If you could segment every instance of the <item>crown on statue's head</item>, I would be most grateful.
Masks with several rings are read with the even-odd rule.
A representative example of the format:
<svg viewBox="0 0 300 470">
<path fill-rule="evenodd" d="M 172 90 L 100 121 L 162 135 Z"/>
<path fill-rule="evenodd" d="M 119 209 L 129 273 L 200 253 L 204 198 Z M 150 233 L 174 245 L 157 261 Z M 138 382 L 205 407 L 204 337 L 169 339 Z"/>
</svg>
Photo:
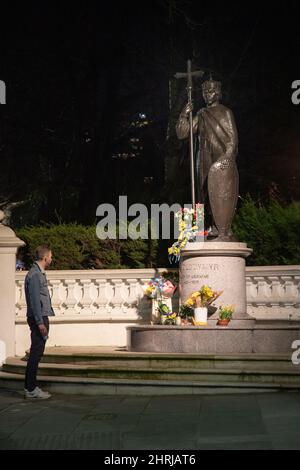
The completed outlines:
<svg viewBox="0 0 300 470">
<path fill-rule="evenodd" d="M 210 72 L 209 78 L 202 83 L 202 90 L 205 91 L 213 89 L 219 91 L 217 92 L 221 92 L 221 82 L 214 79 L 213 80 L 212 73 Z"/>
</svg>

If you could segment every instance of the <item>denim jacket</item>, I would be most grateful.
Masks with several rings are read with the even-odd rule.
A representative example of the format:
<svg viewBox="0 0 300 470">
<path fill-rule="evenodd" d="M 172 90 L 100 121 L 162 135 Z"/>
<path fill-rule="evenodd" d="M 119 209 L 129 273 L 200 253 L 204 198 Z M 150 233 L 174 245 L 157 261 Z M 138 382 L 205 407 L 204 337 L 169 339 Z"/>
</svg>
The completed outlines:
<svg viewBox="0 0 300 470">
<path fill-rule="evenodd" d="M 44 271 L 42 271 L 39 265 L 35 262 L 27 274 L 25 278 L 25 294 L 27 306 L 27 317 L 34 317 L 37 325 L 43 324 L 43 316 L 51 316 L 55 315 L 52 307 L 51 300 L 48 288 L 46 275 Z"/>
</svg>

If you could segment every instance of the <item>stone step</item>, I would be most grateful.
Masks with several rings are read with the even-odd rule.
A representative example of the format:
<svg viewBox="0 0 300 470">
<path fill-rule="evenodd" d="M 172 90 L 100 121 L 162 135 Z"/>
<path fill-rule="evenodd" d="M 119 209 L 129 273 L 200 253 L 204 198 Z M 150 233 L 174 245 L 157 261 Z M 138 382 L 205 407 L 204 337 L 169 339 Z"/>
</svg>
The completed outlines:
<svg viewBox="0 0 300 470">
<path fill-rule="evenodd" d="M 117 379 L 158 380 L 168 381 L 193 382 L 236 383 L 242 383 L 283 384 L 291 384 L 300 386 L 300 367 L 294 366 L 286 366 L 279 368 L 237 368 L 233 369 L 217 368 L 178 368 L 174 367 L 162 368 L 152 367 L 150 368 L 122 367 L 117 363 L 113 368 L 106 365 L 91 364 L 87 365 L 83 364 L 67 364 L 41 363 L 39 369 L 39 376 L 79 377 L 83 378 L 87 377 L 94 378 Z M 18 358 L 8 358 L 6 362 L 2 367 L 2 372 L 24 375 L 26 362 Z"/>
<path fill-rule="evenodd" d="M 212 381 L 208 382 L 178 381 L 146 380 L 111 379 L 79 377 L 38 376 L 39 384 L 43 389 L 46 389 L 55 394 L 96 395 L 118 395 L 122 396 L 127 395 L 149 396 L 176 395 L 188 395 L 231 394 L 268 393 L 280 390 L 294 391 L 299 389 L 299 384 L 285 383 L 278 384 L 270 383 L 261 383 L 225 382 L 221 383 Z M 16 374 L 0 371 L 0 389 L 15 390 L 22 394 L 24 383 L 24 376 L 20 374 Z"/>
<path fill-rule="evenodd" d="M 52 364 L 92 364 L 110 367 L 117 367 L 170 368 L 215 368 L 229 369 L 236 368 L 273 368 L 292 367 L 291 359 L 291 355 L 271 355 L 246 353 L 237 355 L 236 354 L 216 355 L 207 354 L 153 353 L 149 353 L 129 352 L 123 349 L 115 347 L 98 347 L 90 348 L 78 347 L 74 348 L 68 347 L 47 348 L 41 362 Z"/>
</svg>

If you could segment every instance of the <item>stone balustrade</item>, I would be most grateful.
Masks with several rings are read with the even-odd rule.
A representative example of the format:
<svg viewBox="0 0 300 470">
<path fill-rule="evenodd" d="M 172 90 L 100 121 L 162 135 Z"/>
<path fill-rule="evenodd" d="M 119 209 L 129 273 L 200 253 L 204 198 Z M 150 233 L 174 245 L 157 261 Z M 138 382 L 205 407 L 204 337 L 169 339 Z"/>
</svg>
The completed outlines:
<svg viewBox="0 0 300 470">
<path fill-rule="evenodd" d="M 157 272 L 153 269 L 119 269 L 114 270 L 97 270 L 47 271 L 47 277 L 53 308 L 57 317 L 61 320 L 65 319 L 78 321 L 87 319 L 121 321 L 137 321 L 148 320 L 151 309 L 151 301 L 144 296 L 144 290 L 148 282 Z M 26 272 L 18 271 L 16 275 L 16 315 L 18 321 L 26 316 L 26 303 L 24 289 L 24 281 Z M 166 271 L 160 268 L 159 272 Z"/>
<path fill-rule="evenodd" d="M 270 318 L 283 319 L 300 319 L 300 266 L 263 266 L 259 267 L 246 267 L 246 274 L 247 304 L 247 312 L 257 318 L 262 318 L 266 319 Z"/>
<path fill-rule="evenodd" d="M 48 270 L 47 275 L 53 308 L 58 318 L 72 320 L 89 319 L 121 321 L 137 321 L 148 320 L 151 310 L 151 303 L 144 295 L 144 289 L 147 283 L 157 272 L 153 269 L 121 269 L 119 270 L 83 270 L 61 271 Z M 271 267 L 246 267 L 247 303 L 247 311 L 252 315 L 266 318 L 271 317 L 288 318 L 292 315 L 300 315 L 300 266 L 277 266 Z M 26 315 L 26 305 L 24 289 L 24 280 L 26 272 L 16 272 L 16 316 L 18 320 Z M 178 303 L 178 296 L 174 297 L 174 307 L 176 310 Z M 159 272 L 166 271 L 161 268 Z"/>
<path fill-rule="evenodd" d="M 47 275 L 52 302 L 56 316 L 51 318 L 51 326 L 48 346 L 71 345 L 80 345 L 84 346 L 97 345 L 126 345 L 126 327 L 139 324 L 149 323 L 151 315 L 151 301 L 144 296 L 144 289 L 148 281 L 159 272 L 166 271 L 162 269 L 156 271 L 152 269 L 123 269 L 119 270 L 83 270 L 61 271 L 48 270 Z M 277 266 L 273 267 L 246 267 L 247 301 L 247 312 L 256 318 L 263 319 L 300 319 L 300 266 Z M 28 328 L 26 324 L 26 304 L 24 290 L 24 281 L 26 272 L 16 272 L 16 353 L 21 355 L 28 346 L 29 338 Z M 178 312 L 178 292 L 173 300 L 173 309 Z"/>
</svg>

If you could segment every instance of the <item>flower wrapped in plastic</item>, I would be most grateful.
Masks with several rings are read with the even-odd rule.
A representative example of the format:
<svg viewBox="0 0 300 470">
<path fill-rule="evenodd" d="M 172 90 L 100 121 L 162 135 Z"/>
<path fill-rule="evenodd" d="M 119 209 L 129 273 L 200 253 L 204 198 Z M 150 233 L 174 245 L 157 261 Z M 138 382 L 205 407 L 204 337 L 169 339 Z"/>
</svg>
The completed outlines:
<svg viewBox="0 0 300 470">
<path fill-rule="evenodd" d="M 178 219 L 178 223 L 179 235 L 178 240 L 172 244 L 172 246 L 168 248 L 169 259 L 170 263 L 178 262 L 180 258 L 180 254 L 182 249 L 186 246 L 187 242 L 193 242 L 200 238 L 204 239 L 208 232 L 202 229 L 204 221 L 204 211 L 203 204 L 196 204 L 195 209 L 191 208 L 184 208 L 177 212 L 174 217 Z"/>
<path fill-rule="evenodd" d="M 148 298 L 152 299 L 152 323 L 161 323 L 161 312 L 159 308 L 160 303 L 162 300 L 168 309 L 168 312 L 172 312 L 172 298 L 177 288 L 176 284 L 169 279 L 163 276 L 158 276 L 151 279 L 148 283 L 145 289 L 145 294 Z"/>
<path fill-rule="evenodd" d="M 185 304 L 190 307 L 207 307 L 212 303 L 221 295 L 223 291 L 213 291 L 212 288 L 206 285 L 203 285 L 199 290 L 192 293 L 186 301 Z"/>
<path fill-rule="evenodd" d="M 166 279 L 161 276 L 153 278 L 148 282 L 148 283 L 144 291 L 146 296 L 153 299 L 160 299 L 164 297 L 172 297 L 174 294 L 176 290 L 177 286 L 170 280 Z"/>
<path fill-rule="evenodd" d="M 173 284 L 173 282 L 169 280 L 166 280 L 163 285 L 162 292 L 163 296 L 168 297 L 172 297 L 174 294 L 176 290 L 177 286 Z"/>
<path fill-rule="evenodd" d="M 177 313 L 172 311 L 167 304 L 166 304 L 162 302 L 158 302 L 158 310 L 161 316 L 160 321 L 161 324 L 168 325 L 173 325 L 176 323 Z"/>
</svg>

